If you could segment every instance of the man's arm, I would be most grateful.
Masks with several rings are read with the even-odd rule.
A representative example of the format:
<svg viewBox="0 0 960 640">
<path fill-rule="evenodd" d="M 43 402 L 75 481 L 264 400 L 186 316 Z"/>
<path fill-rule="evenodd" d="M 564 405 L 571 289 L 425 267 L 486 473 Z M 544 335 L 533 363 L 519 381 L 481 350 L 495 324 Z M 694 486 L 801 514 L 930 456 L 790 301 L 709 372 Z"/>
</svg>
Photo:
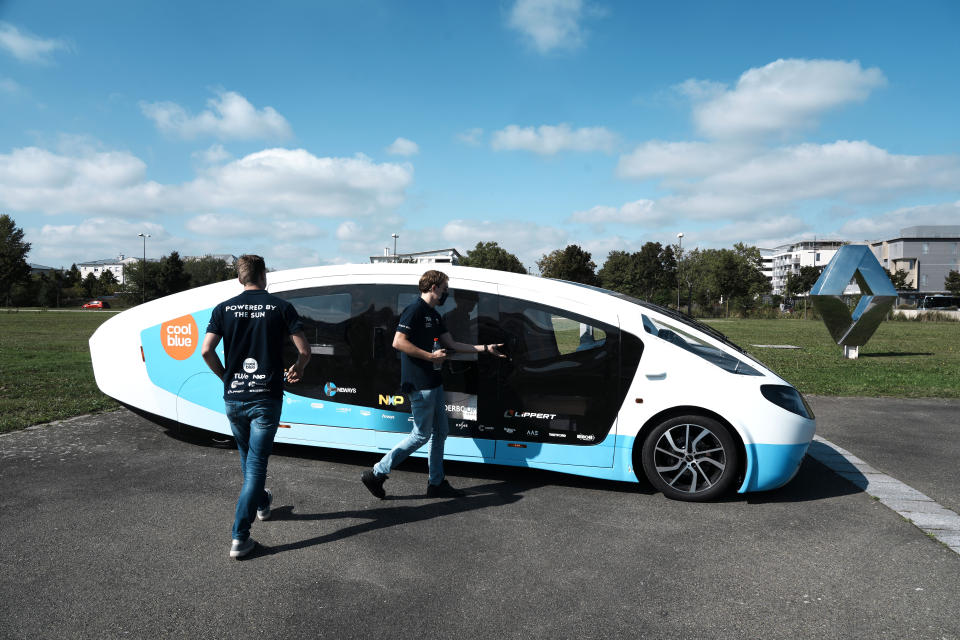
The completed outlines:
<svg viewBox="0 0 960 640">
<path fill-rule="evenodd" d="M 290 335 L 291 339 L 298 351 L 298 360 L 287 371 L 286 381 L 291 384 L 299 382 L 302 378 L 305 368 L 311 357 L 311 353 L 310 344 L 302 330 Z"/>
<path fill-rule="evenodd" d="M 201 350 L 201 354 L 203 359 L 215 375 L 222 380 L 225 373 L 225 369 L 216 351 L 216 349 L 220 342 L 221 336 L 217 334 L 208 332 L 205 335 Z"/>
<path fill-rule="evenodd" d="M 496 349 L 504 344 L 496 344 L 482 345 L 484 344 L 472 345 L 458 342 L 454 340 L 451 333 L 446 332 L 441 335 L 440 340 L 441 344 L 452 351 L 457 352 L 476 353 L 487 352 L 499 357 L 504 357 L 506 356 Z"/>
<path fill-rule="evenodd" d="M 398 331 L 395 334 L 392 347 L 410 356 L 434 362 L 443 362 L 447 356 L 446 352 L 442 349 L 434 352 L 429 352 L 419 348 L 410 341 L 406 334 Z"/>
</svg>

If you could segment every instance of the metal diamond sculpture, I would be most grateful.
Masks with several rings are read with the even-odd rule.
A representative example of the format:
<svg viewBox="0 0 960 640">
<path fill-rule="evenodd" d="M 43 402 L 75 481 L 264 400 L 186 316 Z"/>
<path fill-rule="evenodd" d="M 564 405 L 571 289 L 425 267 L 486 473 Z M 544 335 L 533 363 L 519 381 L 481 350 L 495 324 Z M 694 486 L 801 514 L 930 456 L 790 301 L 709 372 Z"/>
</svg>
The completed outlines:
<svg viewBox="0 0 960 640">
<path fill-rule="evenodd" d="M 852 347 L 852 357 L 856 357 L 857 348 L 868 341 L 896 300 L 897 293 L 891 281 L 869 247 L 865 245 L 845 245 L 838 250 L 810 291 L 810 296 L 816 309 L 821 315 L 832 337 L 837 344 L 845 347 L 845 353 Z M 843 291 L 854 277 L 863 295 L 852 314 L 842 297 Z"/>
</svg>

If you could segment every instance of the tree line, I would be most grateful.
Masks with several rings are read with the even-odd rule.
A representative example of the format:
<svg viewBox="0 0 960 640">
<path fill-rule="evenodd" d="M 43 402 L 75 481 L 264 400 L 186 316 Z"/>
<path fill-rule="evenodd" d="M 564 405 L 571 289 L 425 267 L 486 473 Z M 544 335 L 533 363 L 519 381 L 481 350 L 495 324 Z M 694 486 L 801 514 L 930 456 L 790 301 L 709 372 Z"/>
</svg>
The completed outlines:
<svg viewBox="0 0 960 640">
<path fill-rule="evenodd" d="M 738 243 L 731 248 L 683 250 L 676 245 L 647 242 L 637 251 L 611 250 L 599 271 L 590 252 L 575 244 L 545 254 L 535 262 L 541 276 L 597 286 L 664 306 L 678 307 L 699 315 L 744 314 L 763 304 L 779 304 L 783 298 L 770 295 L 770 286 L 762 271 L 761 255 L 758 248 Z M 0 302 L 8 306 L 74 306 L 82 301 L 105 296 L 119 295 L 128 305 L 151 300 L 194 287 L 236 278 L 236 271 L 223 260 L 211 257 L 184 261 L 175 250 L 157 261 L 137 261 L 124 266 L 124 284 L 120 285 L 112 272 L 105 269 L 98 277 L 91 273 L 82 278 L 78 266 L 31 275 L 26 258 L 30 247 L 10 216 L 0 214 Z M 460 259 L 460 265 L 519 273 L 528 273 L 520 259 L 494 242 L 479 242 Z M 798 274 L 788 274 L 784 297 L 789 298 L 809 292 L 822 271 L 822 267 L 802 267 Z M 960 272 L 950 271 L 944 286 L 955 295 L 960 295 Z M 908 290 L 906 271 L 889 273 L 896 290 Z"/>
</svg>

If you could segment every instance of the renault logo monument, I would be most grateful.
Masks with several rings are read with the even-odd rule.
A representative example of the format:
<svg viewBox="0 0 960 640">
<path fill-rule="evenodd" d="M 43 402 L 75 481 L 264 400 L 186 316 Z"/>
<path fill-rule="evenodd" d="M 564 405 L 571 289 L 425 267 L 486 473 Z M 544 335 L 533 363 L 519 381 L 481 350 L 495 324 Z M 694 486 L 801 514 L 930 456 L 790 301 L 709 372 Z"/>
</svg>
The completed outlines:
<svg viewBox="0 0 960 640">
<path fill-rule="evenodd" d="M 886 273 L 868 246 L 862 245 L 845 245 L 838 250 L 810 291 L 810 296 L 816 309 L 821 315 L 832 337 L 844 350 L 844 357 L 854 359 L 858 357 L 859 348 L 868 341 L 896 300 L 897 292 Z M 863 295 L 852 314 L 843 298 L 844 289 L 855 278 Z"/>
</svg>

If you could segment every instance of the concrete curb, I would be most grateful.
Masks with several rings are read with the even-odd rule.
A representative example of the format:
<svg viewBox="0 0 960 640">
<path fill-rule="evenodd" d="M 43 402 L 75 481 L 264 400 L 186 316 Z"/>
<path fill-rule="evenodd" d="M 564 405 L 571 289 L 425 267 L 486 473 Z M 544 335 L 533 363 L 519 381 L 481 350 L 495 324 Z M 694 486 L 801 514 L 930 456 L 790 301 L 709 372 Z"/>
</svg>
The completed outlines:
<svg viewBox="0 0 960 640">
<path fill-rule="evenodd" d="M 896 512 L 926 533 L 944 544 L 956 553 L 960 555 L 960 515 L 943 507 L 924 494 L 893 478 L 875 469 L 849 452 L 816 435 L 807 452 L 810 456 Z"/>
</svg>

